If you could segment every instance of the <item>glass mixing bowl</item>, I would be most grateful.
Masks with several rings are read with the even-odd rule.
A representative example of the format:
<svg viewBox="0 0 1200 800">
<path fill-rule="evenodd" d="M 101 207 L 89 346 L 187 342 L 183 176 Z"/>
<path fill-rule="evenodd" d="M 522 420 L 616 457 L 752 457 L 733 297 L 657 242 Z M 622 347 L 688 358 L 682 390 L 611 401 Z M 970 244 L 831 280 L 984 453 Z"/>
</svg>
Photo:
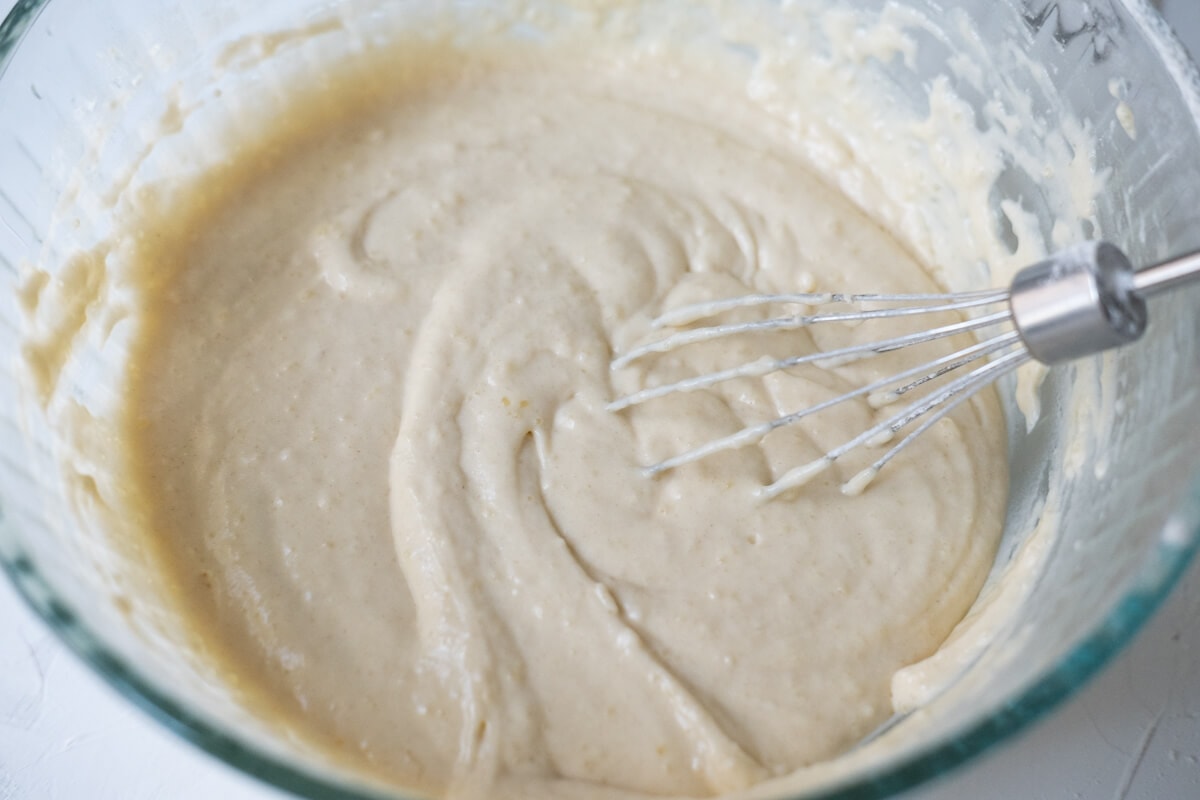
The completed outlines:
<svg viewBox="0 0 1200 800">
<path fill-rule="evenodd" d="M 68 247 L 53 223 L 55 208 L 84 198 L 72 169 L 87 154 L 94 166 L 82 180 L 111 185 L 142 151 L 143 124 L 174 84 L 207 63 L 205 58 L 235 37 L 308 21 L 318 4 L 266 0 L 251 4 L 225 0 L 21 0 L 0 27 L 0 339 L 5 366 L 0 381 L 0 563 L 21 594 L 77 654 L 129 698 L 183 737 L 250 774 L 309 797 L 393 797 L 273 730 L 242 709 L 213 668 L 188 654 L 186 634 L 164 606 L 152 602 L 153 580 L 138 549 L 78 523 L 79 476 L 63 476 L 55 457 L 62 443 L 24 396 L 17 363 L 22 322 L 17 295 L 23 263 L 62 264 Z M 1146 340 L 1105 358 L 1116 376 L 1116 397 L 1096 434 L 1109 440 L 1102 461 L 1076 464 L 1064 495 L 1042 521 L 1054 533 L 1013 619 L 967 666 L 961 678 L 915 713 L 892 720 L 883 736 L 909 730 L 898 746 L 858 759 L 805 792 L 804 798 L 880 798 L 937 775 L 1011 735 L 1070 695 L 1130 639 L 1164 597 L 1191 558 L 1200 536 L 1200 428 L 1194 416 L 1200 389 L 1200 296 L 1195 290 L 1155 302 Z M 1200 206 L 1200 81 L 1163 22 L 1143 0 L 964 0 L 960 5 L 990 48 L 1013 43 L 1044 69 L 1049 81 L 1027 86 L 1032 110 L 1052 122 L 1064 113 L 1091 122 L 1097 164 L 1109 177 L 1094 212 L 1101 231 L 1142 263 L 1200 245 L 1194 210 Z M 1067 368 L 1055 371 L 1042 389 L 1043 416 L 1030 432 L 1011 413 L 1012 519 L 1037 516 L 1051 479 L 1050 444 L 1073 422 L 1064 387 L 1096 373 Z M 896 102 L 921 104 L 927 79 L 943 72 L 958 44 L 952 31 L 944 41 L 925 43 L 910 69 L 895 72 Z M 1046 224 L 1057 211 L 1033 178 L 1013 167 L 993 187 L 993 200 L 1020 202 Z M 998 558 L 997 575 L 1022 547 L 1025 528 L 1010 524 Z M 104 388 L 81 383 L 75 389 L 83 400 L 96 401 Z M 982 110 L 989 97 L 964 85 L 960 93 Z M 938 0 L 911 0 L 911 5 L 939 14 Z M 879 8 L 878 1 L 843 4 Z"/>
</svg>

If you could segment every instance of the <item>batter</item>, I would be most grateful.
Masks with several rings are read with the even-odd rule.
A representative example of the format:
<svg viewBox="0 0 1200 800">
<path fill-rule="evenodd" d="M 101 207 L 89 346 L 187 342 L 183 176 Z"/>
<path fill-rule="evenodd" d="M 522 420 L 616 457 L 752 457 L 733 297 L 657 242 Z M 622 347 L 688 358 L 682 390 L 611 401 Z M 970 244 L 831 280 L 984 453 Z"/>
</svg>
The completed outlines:
<svg viewBox="0 0 1200 800">
<path fill-rule="evenodd" d="M 850 457 L 802 489 L 763 503 L 755 490 L 869 427 L 881 413 L 854 402 L 773 433 L 762 442 L 647 479 L 639 467 L 950 351 L 961 341 L 824 370 L 813 366 L 657 400 L 615 415 L 604 408 L 617 395 L 748 360 L 842 346 L 912 328 L 885 324 L 738 337 L 686 348 L 610 372 L 612 356 L 657 335 L 647 321 L 678 304 L 754 291 L 867 287 L 885 292 L 934 290 L 926 268 L 811 167 L 791 129 L 753 103 L 742 86 L 692 75 L 667 53 L 629 65 L 586 50 L 511 46 L 464 48 L 415 46 L 382 93 L 348 111 L 279 119 L 281 148 L 233 156 L 232 167 L 198 193 L 183 225 L 141 236 L 141 287 L 125 436 L 153 540 L 190 622 L 257 712 L 358 769 L 419 793 L 460 796 L 712 795 L 736 791 L 838 755 L 889 717 L 892 674 L 934 652 L 971 605 L 992 563 L 1006 497 L 1005 431 L 996 397 L 984 393 L 916 441 L 860 497 L 844 498 L 838 488 L 877 454 Z"/>
</svg>

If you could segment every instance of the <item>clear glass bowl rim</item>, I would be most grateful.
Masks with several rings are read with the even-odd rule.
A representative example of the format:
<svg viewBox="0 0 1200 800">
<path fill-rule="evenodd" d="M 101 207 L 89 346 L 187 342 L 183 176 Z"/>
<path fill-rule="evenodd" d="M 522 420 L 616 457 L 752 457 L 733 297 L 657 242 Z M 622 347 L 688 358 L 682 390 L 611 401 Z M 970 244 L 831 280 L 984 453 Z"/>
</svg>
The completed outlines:
<svg viewBox="0 0 1200 800">
<path fill-rule="evenodd" d="M 1200 546 L 1200 474 L 1197 470 L 1173 521 L 1187 527 L 1182 547 L 1161 541 L 1146 561 L 1155 563 L 1151 581 L 1138 581 L 1101 623 L 1046 673 L 1001 708 L 963 730 L 952 740 L 937 742 L 877 772 L 855 777 L 827 790 L 795 796 L 792 800 L 881 800 L 937 777 L 1023 730 L 1077 692 L 1132 639 L 1174 588 Z M 401 800 L 403 796 L 345 783 L 262 750 L 203 719 L 159 689 L 134 666 L 107 649 L 102 638 L 90 631 L 66 604 L 57 599 L 31 560 L 20 556 L 12 560 L 0 558 L 0 567 L 25 603 L 71 651 L 121 695 L 170 731 L 233 767 L 288 792 L 316 800 Z M 1185 48 L 1148 0 L 1124 0 L 1124 4 L 1165 64 L 1175 66 L 1173 78 L 1191 115 L 1200 122 L 1200 68 L 1187 56 Z M 19 0 L 0 24 L 0 81 L 29 29 L 51 0 Z"/>
</svg>

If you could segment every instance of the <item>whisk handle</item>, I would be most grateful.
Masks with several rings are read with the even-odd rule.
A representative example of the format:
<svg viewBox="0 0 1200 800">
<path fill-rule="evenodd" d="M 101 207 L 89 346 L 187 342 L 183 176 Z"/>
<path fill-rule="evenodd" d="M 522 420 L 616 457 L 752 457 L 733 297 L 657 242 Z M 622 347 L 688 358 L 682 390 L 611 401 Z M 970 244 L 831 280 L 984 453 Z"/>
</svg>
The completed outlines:
<svg viewBox="0 0 1200 800">
<path fill-rule="evenodd" d="M 1009 303 L 1013 321 L 1030 354 L 1037 360 L 1050 365 L 1061 363 L 1133 342 L 1141 336 L 1147 324 L 1145 299 L 1200 279 L 1200 251 L 1191 252 L 1136 271 L 1120 249 L 1108 242 L 1094 241 L 1071 246 L 1018 273 L 1011 287 Z"/>
<path fill-rule="evenodd" d="M 1121 249 L 1107 242 L 1093 241 L 1071 246 L 1019 272 L 1012 283 L 1009 302 L 1013 322 L 1030 355 L 1047 365 L 1059 364 L 1132 342 L 1139 338 L 1146 327 L 1147 317 L 1144 299 L 1134 288 L 1135 271 Z"/>
<path fill-rule="evenodd" d="M 1194 282 L 1200 282 L 1200 250 L 1172 258 L 1136 272 L 1132 279 L 1132 290 L 1140 296 L 1149 297 Z"/>
</svg>

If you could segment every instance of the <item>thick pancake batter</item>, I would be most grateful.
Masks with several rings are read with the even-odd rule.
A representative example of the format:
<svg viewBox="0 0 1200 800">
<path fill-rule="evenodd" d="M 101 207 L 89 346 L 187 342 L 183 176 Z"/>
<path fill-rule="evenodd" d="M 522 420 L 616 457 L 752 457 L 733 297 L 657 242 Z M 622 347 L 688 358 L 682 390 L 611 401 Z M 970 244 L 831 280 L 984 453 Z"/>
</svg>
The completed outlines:
<svg viewBox="0 0 1200 800">
<path fill-rule="evenodd" d="M 951 350 L 951 343 L 826 370 L 810 367 L 658 400 L 614 415 L 604 405 L 620 393 L 740 362 L 879 338 L 897 329 L 877 325 L 742 337 L 686 348 L 610 373 L 612 355 L 653 336 L 647 321 L 671 305 L 752 291 L 860 288 L 914 292 L 935 288 L 924 267 L 811 167 L 788 129 L 749 100 L 743 88 L 696 77 L 664 55 L 633 70 L 599 56 L 515 47 L 510 51 L 419 51 L 370 106 L 310 123 L 270 157 L 235 159 L 236 188 L 167 239 L 174 264 L 146 263 L 127 434 L 152 528 L 187 615 L 259 712 L 378 776 L 423 793 L 526 797 L 550 792 L 708 795 L 732 791 L 837 755 L 889 717 L 892 674 L 934 652 L 972 603 L 992 563 L 1006 496 L 1003 424 L 995 397 L 983 395 L 919 438 L 860 497 L 844 498 L 837 489 L 875 454 L 867 453 L 768 503 L 754 490 L 868 427 L 879 413 L 855 402 L 774 433 L 759 445 L 721 454 L 648 481 L 639 467 Z"/>
</svg>

